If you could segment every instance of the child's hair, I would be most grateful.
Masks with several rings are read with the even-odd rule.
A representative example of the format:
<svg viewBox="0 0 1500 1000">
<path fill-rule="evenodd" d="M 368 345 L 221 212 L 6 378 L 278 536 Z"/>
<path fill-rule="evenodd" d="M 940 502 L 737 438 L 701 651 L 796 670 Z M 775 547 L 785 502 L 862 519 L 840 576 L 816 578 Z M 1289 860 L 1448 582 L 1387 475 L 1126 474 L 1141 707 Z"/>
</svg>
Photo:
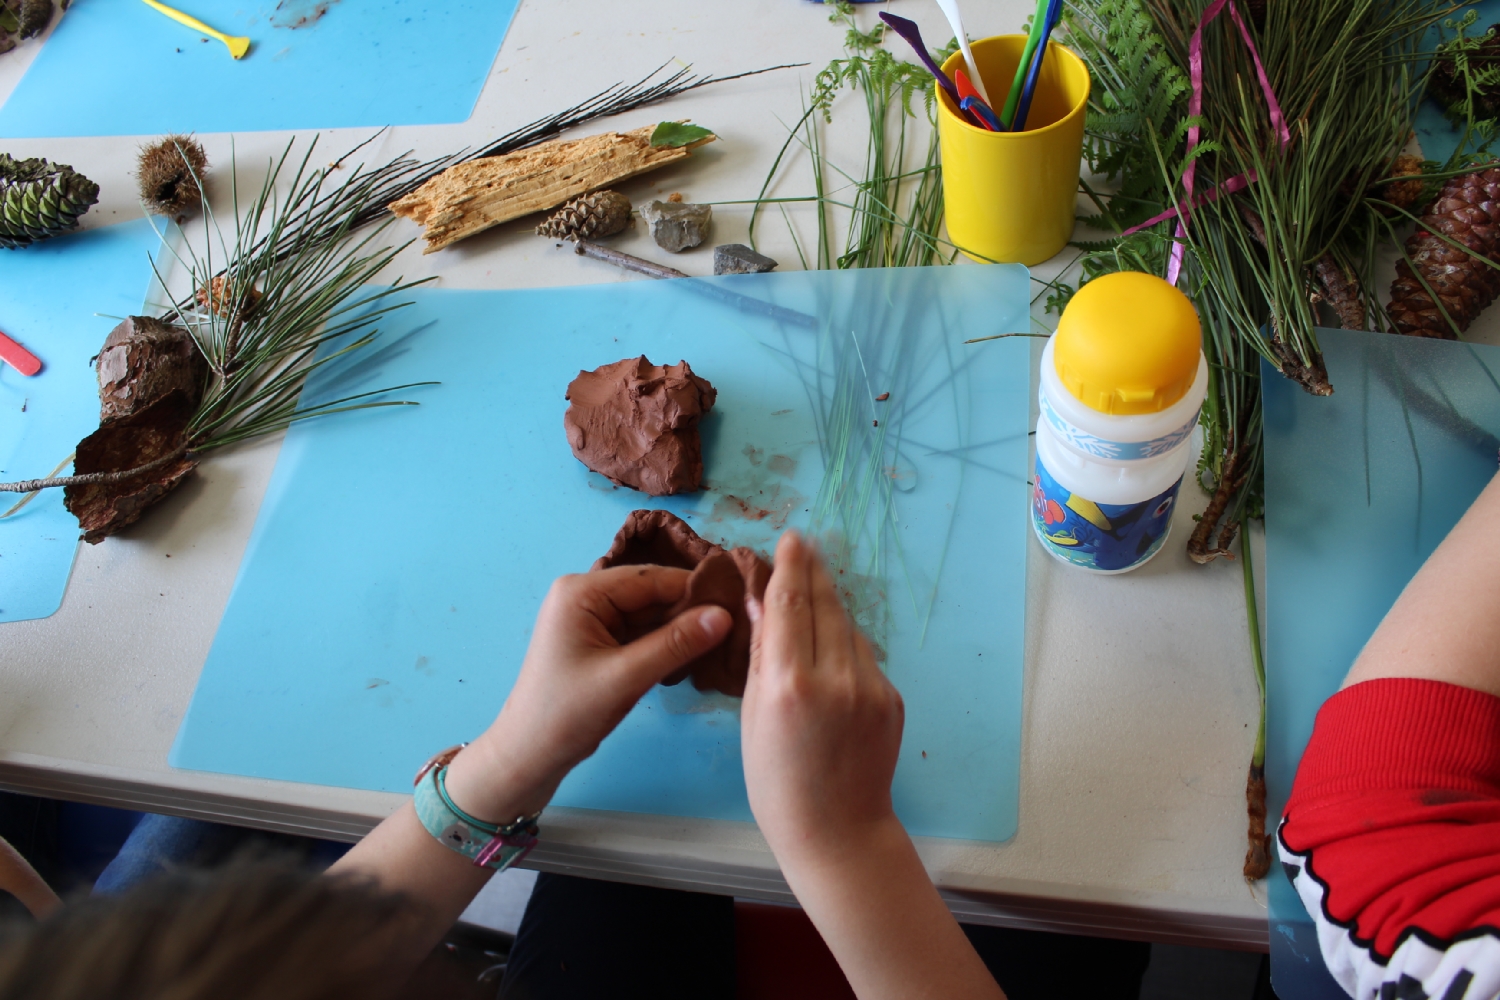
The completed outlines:
<svg viewBox="0 0 1500 1000">
<path fill-rule="evenodd" d="M 322 876 L 279 862 L 241 861 L 213 871 L 180 871 L 163 875 L 118 896 L 95 896 L 70 903 L 42 923 L 14 928 L 0 943 L 0 1000 L 319 1000 L 352 997 L 373 1000 L 405 994 L 404 976 L 391 967 L 392 944 L 408 925 L 408 903 L 363 881 Z"/>
</svg>

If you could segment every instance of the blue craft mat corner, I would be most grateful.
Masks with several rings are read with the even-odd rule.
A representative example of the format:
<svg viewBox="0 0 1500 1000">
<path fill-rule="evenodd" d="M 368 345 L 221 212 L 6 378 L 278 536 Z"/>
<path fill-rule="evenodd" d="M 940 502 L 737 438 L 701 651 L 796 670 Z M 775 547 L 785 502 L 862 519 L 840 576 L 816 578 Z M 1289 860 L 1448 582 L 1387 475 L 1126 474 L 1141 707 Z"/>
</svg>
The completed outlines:
<svg viewBox="0 0 1500 1000">
<path fill-rule="evenodd" d="M 149 220 L 141 220 L 55 237 L 17 251 L 0 250 L 0 328 L 42 360 L 43 370 L 29 379 L 0 362 L 0 479 L 39 478 L 51 472 L 99 422 L 98 384 L 91 363 L 116 321 L 110 316 L 140 313 L 153 277 L 152 260 L 161 243 Z M 42 491 L 24 507 L 0 521 L 0 623 L 49 617 L 60 608 L 79 543 L 78 521 L 64 508 L 61 489 Z M 0 493 L 0 512 L 10 508 L 20 495 Z"/>
<path fill-rule="evenodd" d="M 223 32 L 252 38 L 252 51 L 241 60 L 232 60 L 225 46 L 171 20 L 136 0 L 74 0 L 0 111 L 0 138 L 142 135 L 457 123 L 468 120 L 489 77 L 519 0 L 303 0 L 198 0 L 191 13 Z M 134 71 L 121 65 L 120 52 L 128 52 Z M 304 27 L 288 27 L 305 16 L 312 18 Z"/>
</svg>

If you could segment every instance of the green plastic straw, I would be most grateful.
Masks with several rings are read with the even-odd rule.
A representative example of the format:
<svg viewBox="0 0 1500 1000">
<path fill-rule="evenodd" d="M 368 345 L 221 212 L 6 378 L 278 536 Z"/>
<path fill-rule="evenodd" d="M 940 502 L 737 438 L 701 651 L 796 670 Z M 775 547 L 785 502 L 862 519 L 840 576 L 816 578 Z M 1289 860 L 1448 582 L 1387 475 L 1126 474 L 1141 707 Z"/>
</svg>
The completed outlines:
<svg viewBox="0 0 1500 1000">
<path fill-rule="evenodd" d="M 1038 0 L 1027 41 L 1023 50 L 1015 75 L 1000 116 L 1000 122 L 1007 131 L 1011 130 L 1018 106 L 1027 72 L 1033 56 L 1039 45 L 1045 22 L 1048 0 Z"/>
</svg>

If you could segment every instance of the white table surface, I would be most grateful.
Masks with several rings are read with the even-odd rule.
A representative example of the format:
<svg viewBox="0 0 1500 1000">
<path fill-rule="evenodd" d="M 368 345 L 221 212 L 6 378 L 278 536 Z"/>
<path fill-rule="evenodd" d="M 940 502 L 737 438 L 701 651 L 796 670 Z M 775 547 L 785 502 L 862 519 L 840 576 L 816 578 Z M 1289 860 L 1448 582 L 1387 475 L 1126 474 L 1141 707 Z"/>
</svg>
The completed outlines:
<svg viewBox="0 0 1500 1000">
<path fill-rule="evenodd" d="M 1194 566 L 1182 550 L 1203 493 L 1187 484 L 1163 555 L 1125 577 L 1097 577 L 1060 567 L 1033 543 L 1028 562 L 1026 665 L 1019 833 L 1002 845 L 930 839 L 918 842 L 923 859 L 955 912 L 972 922 L 1260 950 L 1267 948 L 1264 891 L 1241 878 L 1246 823 L 1244 785 L 1258 711 L 1239 564 Z M 215 454 L 167 501 L 131 530 L 80 552 L 61 610 L 48 619 L 0 625 L 0 788 L 353 841 L 397 807 L 400 796 L 175 770 L 165 760 L 225 606 L 280 443 L 277 437 Z M 462 125 L 394 128 L 364 153 L 370 164 L 410 149 L 427 157 L 473 146 L 675 58 L 718 75 L 802 60 L 811 66 L 719 85 L 580 130 L 584 133 L 689 117 L 722 136 L 685 162 L 621 186 L 636 203 L 680 190 L 690 202 L 753 198 L 816 71 L 840 53 L 842 35 L 819 6 L 797 0 L 621 4 L 598 0 L 523 0 L 472 119 Z M 763 840 L 752 824 L 556 809 L 547 813 L 544 838 L 527 867 L 775 900 L 792 899 Z M 518 287 L 644 280 L 560 249 L 517 222 L 428 257 L 406 250 L 397 269 L 408 278 L 437 274 L 444 288 Z M 0 151 L 71 163 L 103 186 L 86 226 L 139 217 L 131 171 L 139 138 L 2 141 Z M 744 241 L 748 210 L 724 205 L 707 245 L 667 261 L 692 274 L 712 273 L 711 244 Z M 837 105 L 830 149 L 851 174 L 860 172 L 863 112 L 851 98 Z M 257 180 L 289 134 L 255 133 L 232 136 L 243 185 Z M 971 36 L 1018 30 L 1031 3 L 968 1 Z M 231 136 L 206 134 L 216 205 L 227 199 Z M 949 38 L 934 3 L 898 0 L 889 9 L 919 21 L 931 41 Z M 765 219 L 761 246 L 790 270 L 797 259 L 778 216 Z M 321 135 L 319 161 L 331 161 L 372 130 L 344 130 Z M 36 48 L 0 57 L 0 100 L 9 94 Z M 655 259 L 666 259 L 640 227 L 613 245 Z M 811 190 L 804 162 L 776 192 L 799 195 Z M 1070 251 L 1033 273 L 1055 275 L 1073 255 Z M 791 212 L 808 239 L 810 209 Z M 393 231 L 402 240 L 417 234 L 404 220 Z"/>
</svg>

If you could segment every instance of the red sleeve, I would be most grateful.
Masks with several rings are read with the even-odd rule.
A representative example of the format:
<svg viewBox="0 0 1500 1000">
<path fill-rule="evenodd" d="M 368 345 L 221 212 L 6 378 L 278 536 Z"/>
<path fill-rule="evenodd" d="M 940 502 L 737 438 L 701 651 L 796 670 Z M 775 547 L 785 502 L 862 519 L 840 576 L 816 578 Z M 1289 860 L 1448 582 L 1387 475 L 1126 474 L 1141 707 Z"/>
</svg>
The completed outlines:
<svg viewBox="0 0 1500 1000">
<path fill-rule="evenodd" d="M 1336 694 L 1320 710 L 1278 832 L 1278 849 L 1287 873 L 1318 927 L 1324 958 L 1335 977 L 1354 997 L 1429 997 L 1442 1000 L 1478 1000 L 1500 996 L 1500 718 L 1500 698 L 1455 685 L 1416 679 L 1383 679 L 1358 684 Z"/>
</svg>

